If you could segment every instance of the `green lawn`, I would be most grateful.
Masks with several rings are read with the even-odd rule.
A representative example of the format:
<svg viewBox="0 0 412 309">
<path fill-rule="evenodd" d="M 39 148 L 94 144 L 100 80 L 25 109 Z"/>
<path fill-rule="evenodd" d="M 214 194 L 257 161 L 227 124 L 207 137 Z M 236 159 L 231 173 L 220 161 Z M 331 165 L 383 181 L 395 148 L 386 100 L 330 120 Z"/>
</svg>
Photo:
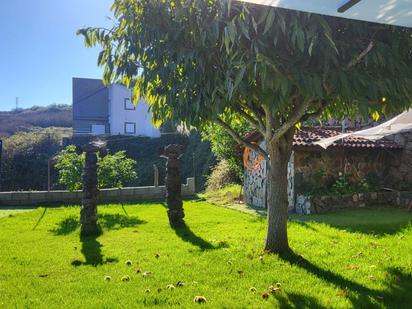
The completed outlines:
<svg viewBox="0 0 412 309">
<path fill-rule="evenodd" d="M 169 227 L 165 207 L 159 204 L 99 206 L 100 221 L 105 233 L 97 238 L 80 239 L 77 223 L 79 211 L 77 207 L 46 209 L 41 208 L 28 212 L 15 213 L 0 217 L 0 308 L 132 308 L 156 305 L 185 308 L 198 305 L 193 302 L 194 296 L 204 296 L 207 300 L 206 307 L 230 308 L 317 307 L 361 308 L 380 307 L 395 308 L 412 306 L 412 215 L 396 209 L 349 211 L 333 214 L 302 217 L 294 216 L 289 224 L 290 245 L 296 253 L 283 258 L 262 253 L 266 224 L 265 218 L 199 202 L 185 202 L 187 228 L 176 231 Z M 265 300 L 261 296 L 272 285 L 281 284 L 281 290 Z M 175 287 L 178 281 L 184 282 L 184 287 L 166 288 L 172 283 Z M 130 281 L 122 281 L 123 276 L 129 276 Z M 111 276 L 111 281 L 105 281 L 105 276 Z M 125 265 L 129 259 L 133 266 Z M 148 270 L 153 275 L 144 276 Z M 253 286 L 257 292 L 250 291 Z"/>
</svg>

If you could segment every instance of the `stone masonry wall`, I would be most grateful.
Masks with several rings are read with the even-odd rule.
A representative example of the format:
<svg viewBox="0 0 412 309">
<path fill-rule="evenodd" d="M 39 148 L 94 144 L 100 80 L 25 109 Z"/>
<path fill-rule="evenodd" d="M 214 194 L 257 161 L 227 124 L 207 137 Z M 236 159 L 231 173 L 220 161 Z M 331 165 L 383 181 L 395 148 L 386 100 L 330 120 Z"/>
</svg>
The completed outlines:
<svg viewBox="0 0 412 309">
<path fill-rule="evenodd" d="M 412 191 L 403 191 L 401 192 L 392 191 L 388 192 L 357 193 L 354 194 L 317 196 L 313 197 L 302 195 L 298 195 L 296 201 L 296 212 L 299 214 L 316 214 L 329 212 L 344 209 L 371 207 L 383 206 L 388 207 L 397 207 L 406 208 L 412 198 Z"/>
<path fill-rule="evenodd" d="M 403 190 L 412 191 L 412 132 L 407 133 L 399 134 L 388 138 L 403 146 L 403 149 L 399 152 L 390 155 L 389 164 L 389 168 L 387 180 L 385 185 L 390 188 L 399 190 Z"/>
<path fill-rule="evenodd" d="M 389 173 L 389 161 L 391 157 L 387 150 L 367 149 L 331 148 L 325 150 L 317 151 L 303 150 L 295 150 L 295 192 L 298 194 L 309 194 L 316 188 L 321 189 L 332 185 L 336 180 L 340 173 L 344 173 L 350 182 L 354 184 L 359 182 L 366 177 L 374 176 L 383 185 L 386 181 L 387 176 Z"/>
</svg>

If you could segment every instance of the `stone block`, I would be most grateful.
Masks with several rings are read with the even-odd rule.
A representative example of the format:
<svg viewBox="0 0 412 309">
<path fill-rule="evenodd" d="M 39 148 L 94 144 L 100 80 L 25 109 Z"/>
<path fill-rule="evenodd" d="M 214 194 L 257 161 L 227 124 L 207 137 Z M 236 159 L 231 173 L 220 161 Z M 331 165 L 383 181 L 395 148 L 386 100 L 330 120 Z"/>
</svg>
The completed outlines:
<svg viewBox="0 0 412 309">
<path fill-rule="evenodd" d="M 11 200 L 14 201 L 22 201 L 26 202 L 30 200 L 29 199 L 30 192 L 16 192 L 11 194 Z"/>
<path fill-rule="evenodd" d="M 47 196 L 46 198 L 47 192 L 42 192 L 38 191 L 40 192 L 30 192 L 29 199 L 38 202 L 47 201 Z"/>
<path fill-rule="evenodd" d="M 376 192 L 372 192 L 371 194 L 370 192 L 370 198 L 373 200 L 377 200 L 378 196 Z"/>
<path fill-rule="evenodd" d="M 0 201 L 7 201 L 12 200 L 12 193 L 10 192 L 1 192 L 0 195 Z"/>
<path fill-rule="evenodd" d="M 356 194 L 355 193 L 352 197 L 353 202 L 356 202 L 354 203 L 358 202 L 359 198 L 358 200 L 358 195 Z"/>
</svg>

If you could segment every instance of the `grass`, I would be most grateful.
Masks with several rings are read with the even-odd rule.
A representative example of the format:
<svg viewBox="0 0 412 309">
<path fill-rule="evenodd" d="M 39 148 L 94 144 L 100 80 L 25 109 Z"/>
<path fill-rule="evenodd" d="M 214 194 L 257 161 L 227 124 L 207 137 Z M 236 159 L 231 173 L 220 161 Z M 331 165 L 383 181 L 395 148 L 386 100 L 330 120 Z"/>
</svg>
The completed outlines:
<svg viewBox="0 0 412 309">
<path fill-rule="evenodd" d="M 349 308 L 392 308 L 407 307 L 412 304 L 412 215 L 398 209 L 348 211 L 332 214 L 293 218 L 289 223 L 290 244 L 295 252 L 282 258 L 262 252 L 266 226 L 266 218 L 212 205 L 204 201 L 185 201 L 186 227 L 174 231 L 168 224 L 165 206 L 161 204 L 111 205 L 99 207 L 100 220 L 104 233 L 100 236 L 80 239 L 78 225 L 79 207 L 72 207 L 48 209 L 41 208 L 0 218 L 0 308 L 132 308 L 155 305 L 182 308 L 195 307 L 194 298 L 203 295 L 207 300 L 206 307 L 219 308 L 271 308 L 276 307 L 307 308 Z M 272 295 L 266 300 L 261 297 L 275 283 L 281 283 L 281 291 Z M 177 281 L 185 282 L 183 287 L 177 287 Z M 131 261 L 133 266 L 127 266 L 126 261 Z M 146 277 L 143 272 L 153 272 Z M 252 286 L 257 292 L 249 291 Z"/>
</svg>

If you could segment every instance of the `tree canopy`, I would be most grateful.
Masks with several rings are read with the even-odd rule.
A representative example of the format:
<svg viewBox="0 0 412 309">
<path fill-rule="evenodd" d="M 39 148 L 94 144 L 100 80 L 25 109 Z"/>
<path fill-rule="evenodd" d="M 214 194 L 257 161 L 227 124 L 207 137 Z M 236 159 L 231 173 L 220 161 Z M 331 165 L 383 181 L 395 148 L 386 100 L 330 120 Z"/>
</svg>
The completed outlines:
<svg viewBox="0 0 412 309">
<path fill-rule="evenodd" d="M 101 44 L 98 63 L 105 66 L 104 78 L 106 82 L 117 80 L 134 89 L 135 101 L 142 95 L 148 100 L 155 118 L 162 121 L 171 117 L 186 121 L 193 125 L 201 125 L 205 121 L 228 117 L 239 114 L 245 117 L 253 116 L 253 121 L 257 128 L 263 129 L 263 120 L 258 122 L 256 118 L 265 118 L 262 110 L 264 106 L 270 106 L 277 128 L 288 122 L 298 123 L 302 116 L 321 111 L 331 115 L 357 113 L 386 112 L 403 109 L 409 106 L 412 100 L 412 88 L 411 31 L 407 29 L 262 6 L 229 1 L 194 1 L 116 0 L 112 6 L 117 23 L 111 29 L 88 28 L 78 31 L 85 35 L 87 45 Z"/>
</svg>

